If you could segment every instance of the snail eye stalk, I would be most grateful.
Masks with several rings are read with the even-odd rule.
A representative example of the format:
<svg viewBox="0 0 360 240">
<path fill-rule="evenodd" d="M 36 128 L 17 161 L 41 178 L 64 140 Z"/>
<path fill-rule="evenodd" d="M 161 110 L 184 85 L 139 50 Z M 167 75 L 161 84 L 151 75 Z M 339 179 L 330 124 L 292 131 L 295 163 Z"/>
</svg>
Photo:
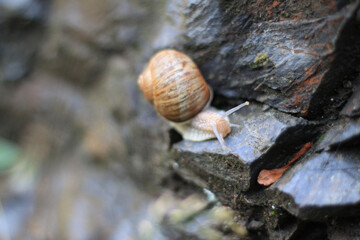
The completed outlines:
<svg viewBox="0 0 360 240">
<path fill-rule="evenodd" d="M 249 105 L 249 102 L 247 101 L 227 111 L 222 115 L 225 117 L 226 117 L 237 111 L 243 107 Z"/>
<path fill-rule="evenodd" d="M 222 146 L 222 149 L 225 150 L 226 148 L 224 139 L 222 135 L 222 134 L 219 133 L 216 127 L 216 124 L 214 123 L 212 123 L 211 126 L 214 133 L 216 137 Z"/>
</svg>

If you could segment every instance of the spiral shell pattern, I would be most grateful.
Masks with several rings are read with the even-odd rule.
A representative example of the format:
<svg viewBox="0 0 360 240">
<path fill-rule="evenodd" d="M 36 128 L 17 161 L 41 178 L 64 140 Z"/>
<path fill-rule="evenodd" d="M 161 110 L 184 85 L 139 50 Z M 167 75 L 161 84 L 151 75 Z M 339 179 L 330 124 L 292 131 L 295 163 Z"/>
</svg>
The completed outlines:
<svg viewBox="0 0 360 240">
<path fill-rule="evenodd" d="M 158 114 L 169 121 L 178 122 L 183 122 L 192 118 L 200 112 L 206 105 L 210 98 L 210 90 L 201 73 L 196 64 L 185 54 L 175 50 L 167 49 L 159 52 L 151 59 L 147 67 L 139 77 L 138 84 L 143 93 L 148 101 L 153 104 Z"/>
</svg>

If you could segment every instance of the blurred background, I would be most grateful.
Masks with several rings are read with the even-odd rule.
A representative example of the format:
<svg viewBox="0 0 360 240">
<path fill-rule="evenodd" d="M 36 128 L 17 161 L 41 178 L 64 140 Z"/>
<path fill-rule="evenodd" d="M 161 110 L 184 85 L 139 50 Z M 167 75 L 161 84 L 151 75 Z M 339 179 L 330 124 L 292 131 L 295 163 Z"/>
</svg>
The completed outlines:
<svg viewBox="0 0 360 240">
<path fill-rule="evenodd" d="M 144 37 L 152 31 L 151 27 L 161 1 L 143 1 L 111 0 L 107 1 L 87 0 L 0 0 L 0 172 L 0 239 L 8 240 L 17 239 L 165 239 L 158 227 L 162 210 L 154 210 L 156 202 L 162 193 L 159 188 L 160 173 L 155 170 L 161 159 L 160 152 L 166 148 L 166 142 L 160 133 L 162 125 L 154 113 L 139 97 L 139 92 L 136 85 L 137 75 L 144 66 L 139 54 L 146 45 Z M 135 115 L 142 116 L 133 121 Z"/>
</svg>

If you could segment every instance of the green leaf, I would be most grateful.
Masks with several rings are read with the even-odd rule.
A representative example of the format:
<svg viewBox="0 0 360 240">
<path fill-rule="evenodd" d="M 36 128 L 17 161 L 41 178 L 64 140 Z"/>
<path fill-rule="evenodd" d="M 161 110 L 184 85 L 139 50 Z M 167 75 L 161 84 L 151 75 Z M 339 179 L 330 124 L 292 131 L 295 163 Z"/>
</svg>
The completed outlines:
<svg viewBox="0 0 360 240">
<path fill-rule="evenodd" d="M 15 144 L 9 141 L 0 138 L 0 171 L 2 171 L 6 170 L 12 166 L 17 160 L 19 156 L 20 152 L 19 147 Z"/>
</svg>

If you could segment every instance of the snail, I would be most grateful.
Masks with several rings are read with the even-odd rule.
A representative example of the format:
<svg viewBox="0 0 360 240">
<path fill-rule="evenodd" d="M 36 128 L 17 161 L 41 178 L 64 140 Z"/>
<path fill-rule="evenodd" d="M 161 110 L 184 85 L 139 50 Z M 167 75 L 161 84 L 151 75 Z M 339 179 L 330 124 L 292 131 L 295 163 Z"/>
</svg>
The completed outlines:
<svg viewBox="0 0 360 240">
<path fill-rule="evenodd" d="M 202 141 L 217 138 L 224 150 L 226 148 L 224 139 L 231 131 L 231 127 L 238 127 L 238 125 L 230 123 L 228 116 L 243 107 L 249 105 L 249 101 L 239 105 L 227 111 L 218 110 L 209 106 L 212 99 L 212 90 L 205 81 L 200 71 L 195 63 L 184 53 L 171 49 L 167 49 L 159 52 L 152 57 L 148 65 L 140 75 L 138 79 L 138 84 L 146 99 L 154 106 L 157 113 L 166 120 L 182 135 L 183 139 L 191 141 Z"/>
</svg>

